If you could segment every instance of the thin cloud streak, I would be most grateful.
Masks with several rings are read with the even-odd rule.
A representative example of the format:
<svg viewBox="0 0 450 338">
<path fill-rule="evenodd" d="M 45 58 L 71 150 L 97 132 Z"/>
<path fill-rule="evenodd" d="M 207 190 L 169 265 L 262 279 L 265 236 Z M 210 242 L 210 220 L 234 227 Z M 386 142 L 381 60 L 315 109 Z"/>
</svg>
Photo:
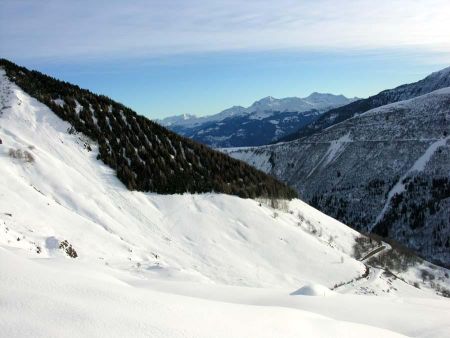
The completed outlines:
<svg viewBox="0 0 450 338">
<path fill-rule="evenodd" d="M 450 24 L 448 20 L 450 5 L 449 0 L 411 1 L 407 0 L 375 1 L 358 0 L 338 1 L 334 0 L 306 1 L 280 0 L 276 1 L 196 0 L 189 1 L 179 0 L 123 1 L 51 0 L 43 1 L 21 0 L 2 0 L 0 19 L 0 55 L 13 58 L 62 58 L 141 57 L 189 53 L 248 51 L 288 49 L 319 50 L 365 50 L 399 48 L 414 48 L 439 54 L 450 54 Z"/>
</svg>

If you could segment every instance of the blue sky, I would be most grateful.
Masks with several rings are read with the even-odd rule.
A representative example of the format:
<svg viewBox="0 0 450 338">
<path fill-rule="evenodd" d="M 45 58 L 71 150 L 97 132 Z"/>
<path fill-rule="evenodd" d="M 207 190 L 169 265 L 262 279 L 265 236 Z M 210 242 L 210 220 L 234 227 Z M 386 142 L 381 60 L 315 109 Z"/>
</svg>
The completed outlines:
<svg viewBox="0 0 450 338">
<path fill-rule="evenodd" d="M 450 13 L 450 2 L 441 0 L 417 1 L 398 0 L 377 2 L 361 0 L 335 1 L 328 0 L 310 1 L 281 0 L 275 1 L 199 0 L 137 1 L 0 0 L 0 56 L 111 97 L 131 107 L 140 113 L 153 118 L 185 113 L 202 115 L 216 113 L 233 105 L 249 105 L 259 98 L 270 95 L 275 97 L 306 96 L 315 91 L 364 97 L 403 83 L 415 81 L 434 71 L 450 65 L 450 25 L 446 13 Z"/>
</svg>

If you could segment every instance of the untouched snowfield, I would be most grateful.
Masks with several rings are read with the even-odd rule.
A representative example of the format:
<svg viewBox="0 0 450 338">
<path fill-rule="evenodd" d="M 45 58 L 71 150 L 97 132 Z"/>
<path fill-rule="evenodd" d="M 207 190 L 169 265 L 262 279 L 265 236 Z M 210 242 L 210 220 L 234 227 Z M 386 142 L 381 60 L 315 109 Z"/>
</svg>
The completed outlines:
<svg viewBox="0 0 450 338">
<path fill-rule="evenodd" d="M 263 202 L 216 194 L 166 196 L 128 191 L 117 179 L 113 171 L 96 159 L 97 147 L 82 135 L 68 133 L 69 125 L 6 79 L 0 69 L 0 165 L 0 337 L 304 337 L 449 337 L 450 301 L 425 290 L 420 290 L 397 279 L 388 279 L 372 268 L 367 278 L 359 280 L 366 270 L 365 264 L 352 258 L 354 241 L 358 233 L 298 200 L 291 201 L 279 209 L 273 209 Z M 65 243 L 76 251 L 77 257 L 72 259 L 60 246 Z M 331 292 L 334 284 L 356 280 Z M 379 296 L 358 295 L 367 288 Z"/>
</svg>

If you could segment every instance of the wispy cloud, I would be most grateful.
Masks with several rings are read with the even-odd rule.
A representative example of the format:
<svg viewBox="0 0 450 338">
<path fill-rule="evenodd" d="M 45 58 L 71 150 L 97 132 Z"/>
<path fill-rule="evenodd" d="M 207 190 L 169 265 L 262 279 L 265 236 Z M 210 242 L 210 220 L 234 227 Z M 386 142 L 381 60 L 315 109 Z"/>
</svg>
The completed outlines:
<svg viewBox="0 0 450 338">
<path fill-rule="evenodd" d="M 13 58 L 67 58 L 132 57 L 219 51 L 293 49 L 316 50 L 359 50 L 383 48 L 415 48 L 446 56 L 450 55 L 450 2 L 446 0 L 411 1 L 407 0 L 348 0 L 344 1 L 330 0 L 309 1 L 281 0 L 274 1 L 256 0 L 145 0 L 129 1 L 111 0 L 107 1 L 81 0 L 1 0 L 0 23 L 0 55 Z"/>
</svg>

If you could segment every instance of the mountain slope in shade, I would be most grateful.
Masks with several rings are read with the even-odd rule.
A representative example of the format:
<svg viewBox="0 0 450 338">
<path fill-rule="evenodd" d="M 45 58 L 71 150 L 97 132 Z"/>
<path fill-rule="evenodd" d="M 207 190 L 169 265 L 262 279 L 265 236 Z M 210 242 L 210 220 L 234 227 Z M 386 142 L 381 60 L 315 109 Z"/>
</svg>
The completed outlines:
<svg viewBox="0 0 450 338">
<path fill-rule="evenodd" d="M 436 284 L 441 290 L 450 288 L 447 271 L 420 260 L 400 261 L 402 270 L 377 268 L 385 253 L 395 252 L 386 244 L 369 239 L 297 199 L 281 202 L 276 210 L 265 203 L 223 194 L 177 195 L 161 195 L 128 190 L 117 178 L 114 170 L 97 160 L 99 146 L 80 133 L 70 133 L 70 124 L 56 116 L 49 108 L 28 95 L 6 78 L 1 77 L 0 136 L 0 267 L 0 289 L 8 291 L 0 294 L 0 332 L 7 337 L 80 337 L 93 336 L 124 337 L 271 337 L 275 335 L 286 337 L 318 337 L 339 335 L 351 337 L 444 337 L 448 329 L 449 302 L 436 294 Z M 423 272 L 434 278 L 422 280 Z M 369 254 L 374 260 L 372 264 L 366 258 Z"/>
<path fill-rule="evenodd" d="M 227 153 L 273 175 L 279 179 L 296 188 L 302 198 L 325 213 L 363 232 L 373 232 L 397 240 L 427 258 L 446 266 L 450 265 L 450 102 L 450 88 L 445 88 L 412 99 L 383 106 L 349 119 L 308 137 L 293 141 L 264 147 L 250 148 L 224 149 Z"/>
<path fill-rule="evenodd" d="M 279 99 L 269 96 L 253 103 L 250 107 L 246 108 L 239 106 L 235 106 L 225 110 L 218 114 L 204 117 L 196 117 L 192 115 L 183 115 L 166 118 L 157 122 L 166 126 L 177 133 L 213 147 L 253 146 L 267 144 L 308 124 L 317 119 L 320 114 L 332 108 L 344 105 L 355 100 L 339 95 L 313 93 L 305 98 L 292 97 Z"/>
<path fill-rule="evenodd" d="M 323 130 L 333 125 L 374 108 L 400 101 L 409 99 L 432 92 L 432 91 L 450 86 L 450 66 L 440 71 L 435 72 L 423 79 L 414 83 L 402 85 L 393 89 L 385 90 L 376 95 L 370 97 L 366 99 L 361 99 L 344 106 L 332 109 L 320 116 L 317 120 L 312 123 L 300 128 L 294 133 L 279 138 L 277 141 L 284 142 L 302 138 Z"/>
</svg>

